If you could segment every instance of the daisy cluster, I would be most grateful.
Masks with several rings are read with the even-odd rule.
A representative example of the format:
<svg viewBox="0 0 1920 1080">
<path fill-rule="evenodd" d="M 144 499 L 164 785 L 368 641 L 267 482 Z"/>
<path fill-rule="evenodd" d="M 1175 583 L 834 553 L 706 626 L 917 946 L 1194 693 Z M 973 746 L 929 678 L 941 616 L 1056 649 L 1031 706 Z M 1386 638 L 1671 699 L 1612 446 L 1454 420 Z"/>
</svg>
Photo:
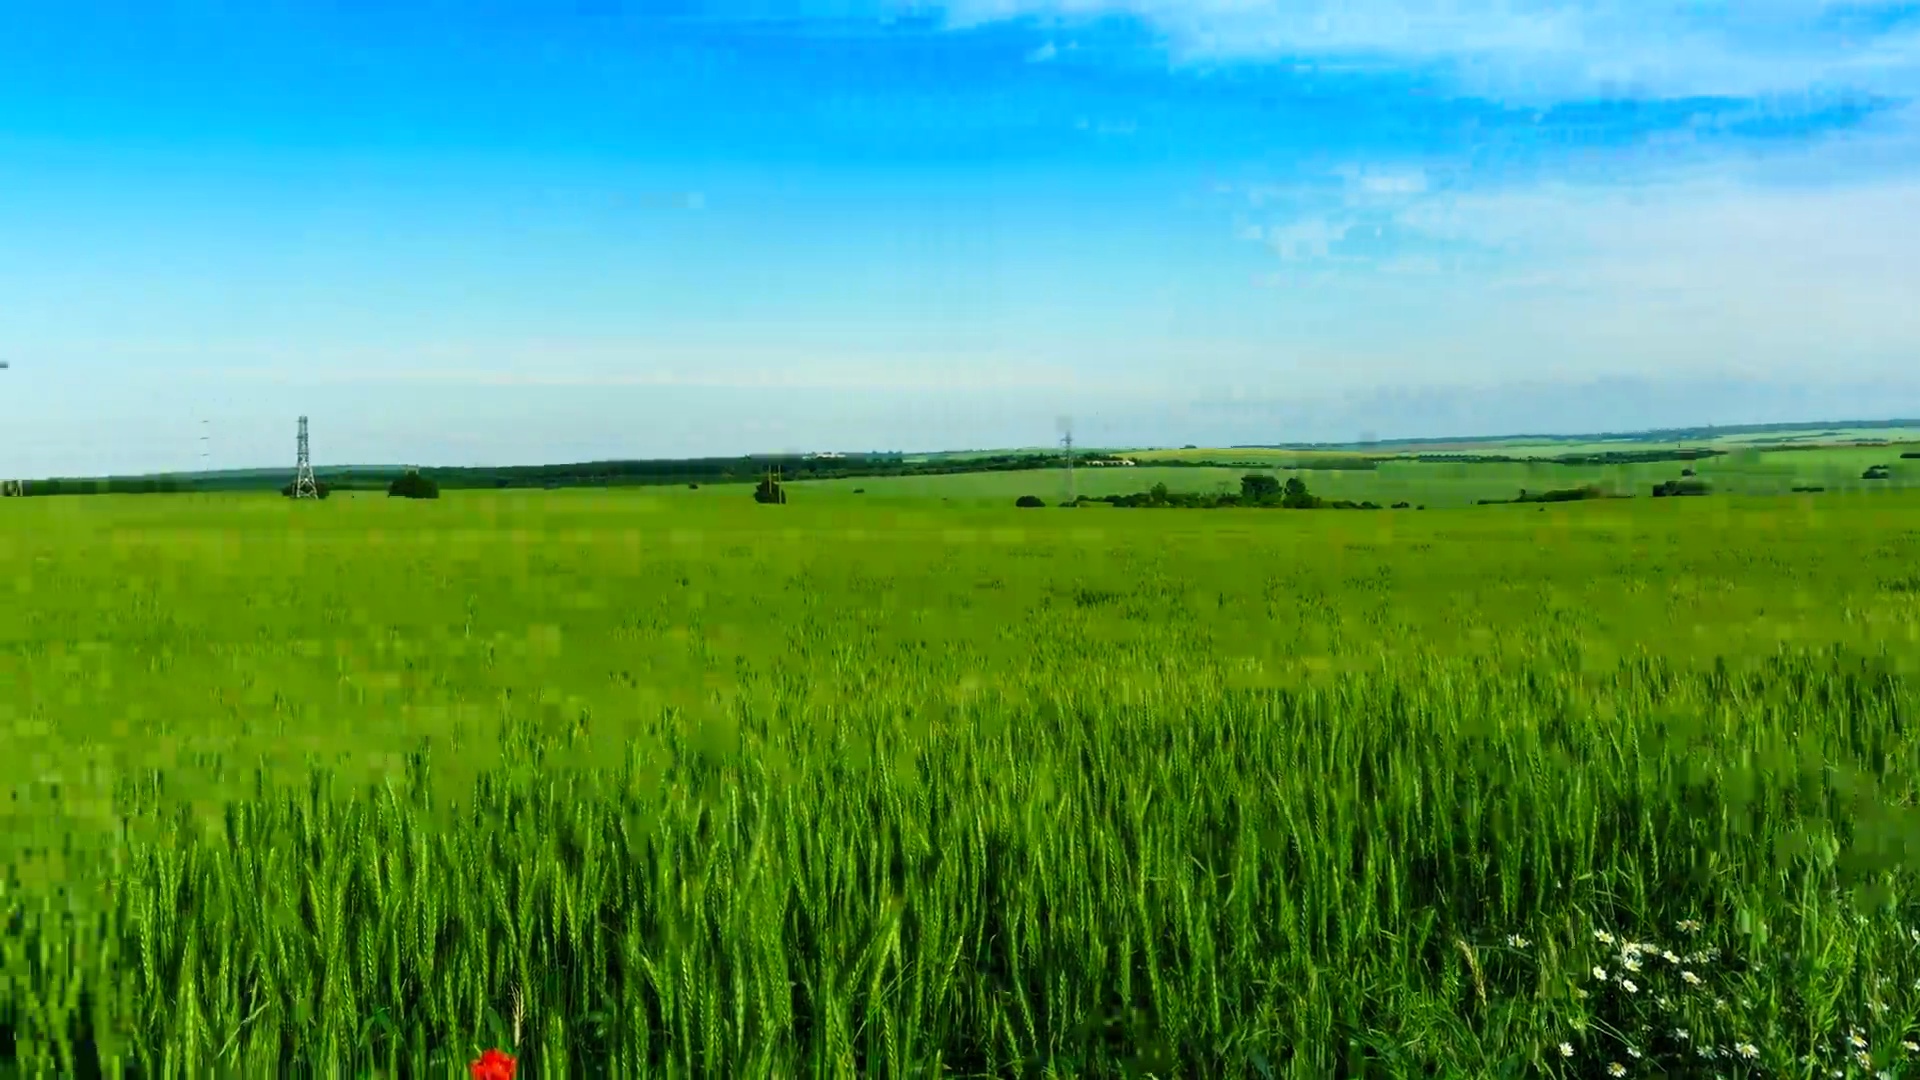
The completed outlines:
<svg viewBox="0 0 1920 1080">
<path fill-rule="evenodd" d="M 1504 952 L 1531 958 L 1542 966 L 1543 984 L 1561 996 L 1560 1029 L 1547 1032 L 1541 1055 L 1550 1070 L 1565 1075 L 1617 1077 L 1691 1075 L 1733 1078 L 1794 1074 L 1868 1078 L 1920 1075 L 1920 1032 L 1889 1036 L 1891 978 L 1878 976 L 1865 1002 L 1868 1015 L 1862 1023 L 1842 1024 L 1810 1054 L 1796 1053 L 1768 1034 L 1772 1028 L 1753 999 L 1761 996 L 1765 963 L 1742 963 L 1724 955 L 1698 920 L 1682 919 L 1665 941 L 1622 934 L 1601 926 L 1588 929 L 1562 949 L 1539 949 L 1523 935 L 1507 935 Z M 1914 931 L 1913 943 L 1920 947 L 1920 931 Z"/>
</svg>

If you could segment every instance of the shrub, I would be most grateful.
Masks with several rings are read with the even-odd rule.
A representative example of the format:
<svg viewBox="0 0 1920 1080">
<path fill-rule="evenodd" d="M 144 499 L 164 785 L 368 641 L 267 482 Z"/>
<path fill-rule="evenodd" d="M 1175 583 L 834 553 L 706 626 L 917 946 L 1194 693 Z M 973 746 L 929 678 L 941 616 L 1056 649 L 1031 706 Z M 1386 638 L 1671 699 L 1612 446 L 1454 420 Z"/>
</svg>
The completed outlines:
<svg viewBox="0 0 1920 1080">
<path fill-rule="evenodd" d="M 410 470 L 390 483 L 387 496 L 415 499 L 438 499 L 439 493 L 437 482 L 415 470 Z"/>
<path fill-rule="evenodd" d="M 1874 465 L 1864 470 L 1860 477 L 1864 480 L 1884 480 L 1890 478 L 1890 468 L 1885 465 Z"/>
<path fill-rule="evenodd" d="M 1541 503 L 1579 501 L 1604 498 L 1606 493 L 1603 489 L 1596 485 L 1589 484 L 1578 488 L 1558 489 L 1530 494 L 1523 489 L 1515 502 L 1524 503 Z"/>
<path fill-rule="evenodd" d="M 1250 503 L 1263 501 L 1279 496 L 1282 489 L 1279 481 L 1275 476 L 1264 474 L 1247 474 L 1241 478 L 1241 497 Z"/>
<path fill-rule="evenodd" d="M 1039 497 L 1031 495 L 1022 495 L 1016 501 L 1016 507 L 1031 508 L 1044 507 L 1046 504 Z"/>
<path fill-rule="evenodd" d="M 1684 496 L 1696 496 L 1709 494 L 1709 487 L 1705 482 L 1695 479 L 1665 481 L 1655 485 L 1652 490 L 1653 497 Z"/>
<path fill-rule="evenodd" d="M 1320 500 L 1311 494 L 1303 480 L 1297 477 L 1287 479 L 1281 501 L 1284 507 L 1295 509 L 1310 509 L 1319 505 Z"/>
<path fill-rule="evenodd" d="M 764 504 L 785 504 L 787 500 L 786 493 L 781 484 L 769 478 L 763 480 L 756 486 L 753 497 L 756 502 Z"/>
</svg>

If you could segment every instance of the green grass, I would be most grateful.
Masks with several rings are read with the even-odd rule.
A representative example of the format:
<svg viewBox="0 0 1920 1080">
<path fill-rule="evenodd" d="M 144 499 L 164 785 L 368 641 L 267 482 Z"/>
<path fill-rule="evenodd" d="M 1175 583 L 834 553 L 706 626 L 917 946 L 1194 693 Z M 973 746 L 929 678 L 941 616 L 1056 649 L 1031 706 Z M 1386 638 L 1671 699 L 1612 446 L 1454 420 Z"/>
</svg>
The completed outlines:
<svg viewBox="0 0 1920 1080">
<path fill-rule="evenodd" d="M 1616 466 L 1566 466 L 1547 462 L 1471 464 L 1384 460 L 1372 471 L 1262 469 L 1258 452 L 1250 452 L 1240 465 L 1213 467 L 1134 466 L 1076 468 L 1075 492 L 1093 496 L 1140 492 L 1162 482 L 1172 491 L 1207 492 L 1238 491 L 1241 477 L 1251 471 L 1270 471 L 1283 478 L 1299 475 L 1315 493 L 1332 499 L 1369 500 L 1385 505 L 1405 501 L 1431 508 L 1471 506 L 1480 499 L 1511 499 L 1521 490 L 1540 491 L 1594 484 L 1615 492 L 1648 498 L 1655 483 L 1676 478 L 1689 466 L 1721 492 L 1752 496 L 1787 495 L 1797 486 L 1820 486 L 1833 493 L 1920 489 L 1920 460 L 1901 460 L 1897 448 L 1839 448 L 1807 451 L 1746 450 L 1688 463 L 1664 462 Z M 1067 485 L 1064 469 L 794 482 L 795 497 L 841 498 L 861 489 L 861 500 L 918 505 L 939 501 L 986 506 L 1005 504 L 1030 493 L 1052 503 L 1066 500 Z M 1889 464 L 1892 477 L 1883 481 L 1862 481 L 1860 473 L 1873 464 Z M 725 498 L 738 498 L 738 485 L 701 489 Z M 1302 456 L 1288 451 L 1283 461 Z"/>
<path fill-rule="evenodd" d="M 94 1058 L 142 1075 L 451 1074 L 486 1045 L 512 1046 L 530 1075 L 725 1075 L 1594 1076 L 1608 1064 L 1696 1066 L 1698 1045 L 1756 1053 L 1714 1063 L 1729 1076 L 1825 1076 L 1856 1026 L 1877 1068 L 1904 1071 L 1920 1009 L 1920 948 L 1910 847 L 1919 831 L 1920 498 L 1910 495 L 1690 499 L 1390 513 L 1032 511 L 834 497 L 770 508 L 701 491 L 452 494 L 431 505 L 350 496 L 299 507 L 273 497 L 49 498 L 0 503 L 0 743 L 8 791 L 0 866 L 0 1057 L 24 1073 L 70 1073 Z M 1632 973 L 1598 931 L 1652 943 Z"/>
</svg>

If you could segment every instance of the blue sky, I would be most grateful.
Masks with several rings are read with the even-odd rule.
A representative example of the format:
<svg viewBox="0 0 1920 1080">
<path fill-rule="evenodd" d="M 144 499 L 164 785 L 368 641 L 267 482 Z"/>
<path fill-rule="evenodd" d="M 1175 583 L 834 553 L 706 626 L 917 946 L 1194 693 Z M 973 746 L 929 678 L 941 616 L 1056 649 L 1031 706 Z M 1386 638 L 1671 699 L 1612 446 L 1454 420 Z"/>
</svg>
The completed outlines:
<svg viewBox="0 0 1920 1080">
<path fill-rule="evenodd" d="M 1086 443 L 1228 443 L 1920 415 L 1920 3 L 1761 3 L 1036 0 L 710 4 L 624 1 L 0 3 L 0 357 L 0 473 L 31 476 L 194 467 L 205 442 L 214 466 L 274 465 L 290 455 L 295 416 L 310 414 L 320 462 L 507 462 L 817 449 L 919 449 L 1042 444 L 1069 413 Z"/>
</svg>

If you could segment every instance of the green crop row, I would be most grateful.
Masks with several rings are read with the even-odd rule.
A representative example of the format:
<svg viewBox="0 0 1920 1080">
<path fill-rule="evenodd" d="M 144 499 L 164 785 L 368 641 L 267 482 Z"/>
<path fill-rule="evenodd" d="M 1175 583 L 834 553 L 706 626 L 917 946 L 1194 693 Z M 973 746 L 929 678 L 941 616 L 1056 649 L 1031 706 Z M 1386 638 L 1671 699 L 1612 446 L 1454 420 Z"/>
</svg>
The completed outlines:
<svg viewBox="0 0 1920 1080">
<path fill-rule="evenodd" d="M 1116 1075 L 1130 1067 L 1168 1076 L 1393 1074 L 1592 1075 L 1603 1063 L 1680 1064 L 1707 1046 L 1748 1076 L 1810 1075 L 1803 1056 L 1842 1053 L 1851 1032 L 1891 1067 L 1920 1015 L 1920 949 L 1909 856 L 1920 777 L 1914 686 L 1879 663 L 1803 654 L 1744 673 L 1687 673 L 1642 660 L 1603 677 L 1572 675 L 1549 662 L 1493 678 L 1460 665 L 1402 666 L 1299 690 L 1147 689 L 1122 702 L 1090 679 L 1027 711 L 985 703 L 925 713 L 897 694 L 812 712 L 738 710 L 723 735 L 664 714 L 618 765 L 578 770 L 545 760 L 562 739 L 507 717 L 508 761 L 456 802 L 434 794 L 431 747 L 411 755 L 407 782 L 359 789 L 258 777 L 258 792 L 197 821 L 159 775 L 123 782 L 115 800 L 124 835 L 88 860 L 53 845 L 15 860 L 0 894 L 0 1020 L 23 1069 L 67 1074 L 96 1061 L 114 1075 L 444 1074 L 488 1044 L 515 1047 L 536 1075 Z M 1664 1003 L 1593 974 L 1597 932 L 1662 942 L 1693 921 Z M 49 861 L 65 863 L 57 886 L 32 885 Z"/>
</svg>

